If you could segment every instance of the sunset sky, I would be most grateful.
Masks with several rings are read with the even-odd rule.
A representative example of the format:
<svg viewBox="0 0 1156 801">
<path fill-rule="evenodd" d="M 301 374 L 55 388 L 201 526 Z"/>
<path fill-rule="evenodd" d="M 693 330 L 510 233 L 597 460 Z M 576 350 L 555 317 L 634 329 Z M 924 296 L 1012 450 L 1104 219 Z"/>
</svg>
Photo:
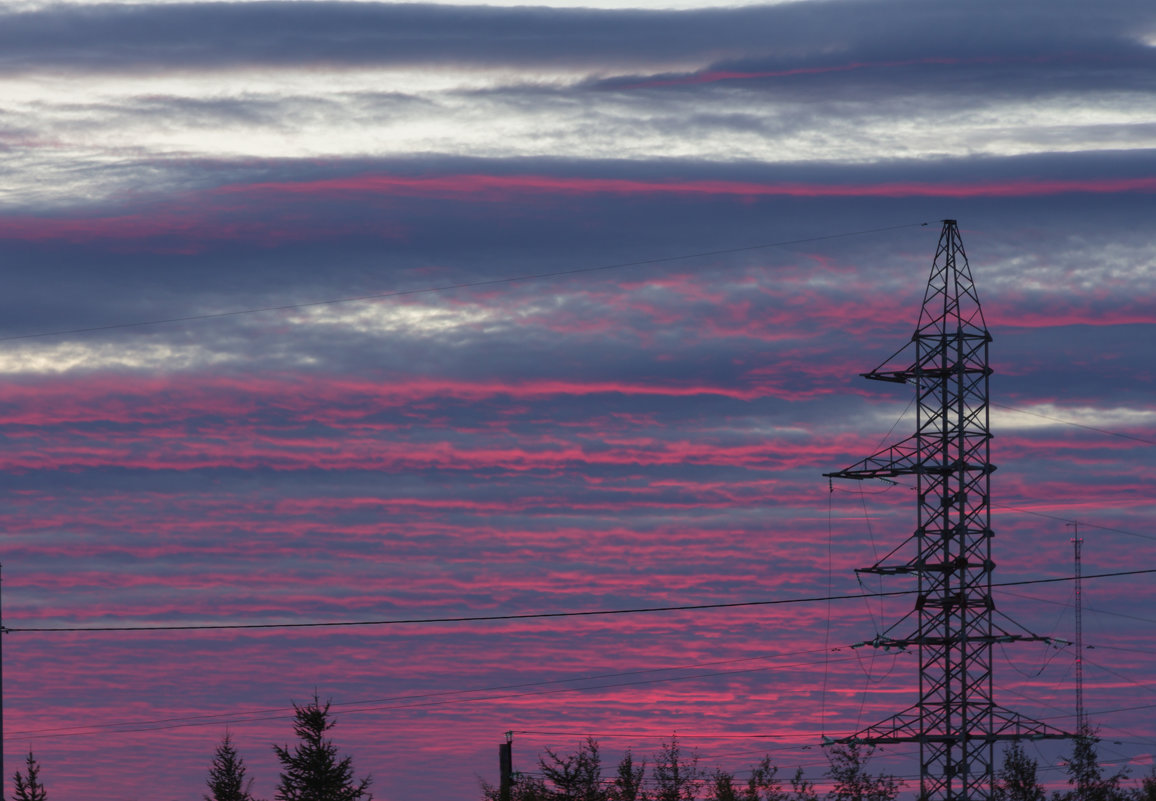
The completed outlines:
<svg viewBox="0 0 1156 801">
<path fill-rule="evenodd" d="M 9 629 L 379 621 L 738 603 L 911 588 L 902 579 L 857 582 L 854 571 L 899 545 L 915 527 L 912 482 L 829 484 L 823 477 L 913 432 L 910 389 L 858 379 L 903 345 L 913 332 L 943 217 L 957 219 L 991 333 L 995 582 L 1069 577 L 1077 522 L 1087 574 L 1156 568 L 1156 12 L 1150 0 L 946 4 L 893 0 L 554 2 L 537 5 L 273 1 L 83 3 L 17 0 L 0 5 L 0 517 L 4 623 Z M 336 740 L 382 801 L 469 801 L 498 776 L 497 745 L 513 730 L 516 769 L 531 772 L 536 752 L 598 737 L 610 767 L 626 747 L 646 760 L 675 732 L 705 765 L 743 773 L 763 755 L 822 777 L 821 735 L 844 736 L 914 702 L 914 656 L 854 648 L 911 607 L 910 600 L 854 600 L 619 615 L 333 628 L 140 632 L 12 632 L 3 637 L 5 784 L 31 747 L 53 801 L 196 801 L 216 745 L 229 729 L 262 798 L 272 798 L 278 770 L 271 745 L 290 742 L 292 702 L 332 698 Z M 1105 739 L 1101 757 L 1144 776 L 1156 752 L 1156 580 L 1143 575 L 1085 582 L 1086 707 Z M 995 649 L 997 701 L 1065 730 L 1074 726 L 1074 648 L 1025 643 Z M 998 608 L 1040 635 L 1073 640 L 1073 585 L 1058 583 L 998 589 Z M 1049 784 L 1062 782 L 1062 745 L 1029 744 Z M 873 766 L 914 777 L 911 749 L 881 751 Z"/>
</svg>

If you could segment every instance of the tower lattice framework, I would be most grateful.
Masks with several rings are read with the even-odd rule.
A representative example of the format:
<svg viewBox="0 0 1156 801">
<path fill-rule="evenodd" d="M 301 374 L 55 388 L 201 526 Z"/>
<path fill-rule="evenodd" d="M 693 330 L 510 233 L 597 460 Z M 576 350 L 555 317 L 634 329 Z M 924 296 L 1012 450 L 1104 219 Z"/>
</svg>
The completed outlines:
<svg viewBox="0 0 1156 801">
<path fill-rule="evenodd" d="M 864 378 L 915 386 L 916 434 L 828 477 L 858 480 L 914 476 L 917 484 L 918 523 L 912 536 L 883 560 L 856 572 L 883 575 L 912 575 L 918 584 L 914 609 L 866 644 L 888 648 L 917 648 L 919 667 L 918 701 L 912 706 L 839 742 L 869 744 L 919 743 L 920 758 L 920 798 L 927 801 L 991 799 L 994 776 L 994 743 L 1005 740 L 1066 737 L 1064 733 L 997 705 L 993 697 L 992 651 L 995 643 L 1041 639 L 996 612 L 991 590 L 993 572 L 990 484 L 995 467 L 990 460 L 988 348 L 991 343 L 956 221 L 944 220 L 917 327 L 909 344 Z M 912 549 L 914 553 L 905 561 L 890 561 Z"/>
</svg>

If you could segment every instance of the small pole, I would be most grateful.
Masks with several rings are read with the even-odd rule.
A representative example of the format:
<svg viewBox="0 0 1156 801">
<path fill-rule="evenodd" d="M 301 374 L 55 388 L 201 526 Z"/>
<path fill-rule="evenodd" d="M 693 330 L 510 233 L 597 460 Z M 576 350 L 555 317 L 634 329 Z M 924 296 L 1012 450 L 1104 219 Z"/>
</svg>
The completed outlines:
<svg viewBox="0 0 1156 801">
<path fill-rule="evenodd" d="M 511 801 L 513 779 L 512 758 L 512 731 L 507 731 L 506 736 L 506 742 L 499 745 L 500 778 L 499 791 L 499 801 Z"/>
</svg>

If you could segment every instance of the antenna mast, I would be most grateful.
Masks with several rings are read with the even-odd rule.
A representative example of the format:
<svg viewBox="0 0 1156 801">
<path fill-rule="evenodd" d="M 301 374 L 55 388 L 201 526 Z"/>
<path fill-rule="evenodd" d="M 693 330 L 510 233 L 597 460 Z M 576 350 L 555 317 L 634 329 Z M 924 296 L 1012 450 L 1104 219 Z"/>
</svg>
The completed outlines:
<svg viewBox="0 0 1156 801">
<path fill-rule="evenodd" d="M 1072 541 L 1074 548 L 1074 590 L 1076 655 L 1075 664 L 1076 711 L 1077 731 L 1081 734 L 1085 734 L 1087 725 L 1084 707 L 1083 682 L 1083 665 L 1082 658 L 1084 649 L 1082 631 L 1082 560 L 1081 556 L 1083 539 L 1078 536 L 1078 522 L 1073 522 L 1074 535 Z"/>
<path fill-rule="evenodd" d="M 992 651 L 994 643 L 1044 639 L 1024 630 L 1012 632 L 995 623 L 992 584 L 990 477 L 995 468 L 990 459 L 988 346 L 992 339 L 987 329 L 955 219 L 944 221 L 917 327 L 908 345 L 877 369 L 862 375 L 868 379 L 914 386 L 916 401 L 916 434 L 828 477 L 861 480 L 915 476 L 917 484 L 917 527 L 907 542 L 914 552 L 906 562 L 878 563 L 856 572 L 916 577 L 916 608 L 867 644 L 888 648 L 917 648 L 919 664 L 918 699 L 911 707 L 838 742 L 869 744 L 918 743 L 920 751 L 920 801 L 990 801 L 994 784 L 994 743 L 1025 738 L 1062 738 L 1066 734 L 997 705 L 993 700 Z M 914 630 L 894 633 L 901 625 L 914 625 Z"/>
</svg>

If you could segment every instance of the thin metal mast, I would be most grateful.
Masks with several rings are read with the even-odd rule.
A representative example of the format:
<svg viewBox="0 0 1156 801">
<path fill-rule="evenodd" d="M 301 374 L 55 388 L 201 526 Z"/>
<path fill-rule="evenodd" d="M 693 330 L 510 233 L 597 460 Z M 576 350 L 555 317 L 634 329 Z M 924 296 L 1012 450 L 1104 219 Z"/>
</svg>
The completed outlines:
<svg viewBox="0 0 1156 801">
<path fill-rule="evenodd" d="M 2 612 L 2 593 L 0 593 L 0 799 L 4 799 L 4 772 L 3 707 L 4 690 L 3 677 L 3 649 L 2 647 L 3 637 L 7 632 L 3 625 Z M 0 564 L 0 589 L 2 589 L 2 564 Z"/>
<path fill-rule="evenodd" d="M 1083 539 L 1078 536 L 1078 523 L 1072 523 L 1074 534 L 1072 541 L 1074 548 L 1074 589 L 1075 621 L 1075 645 L 1076 649 L 1075 668 L 1076 709 L 1077 731 L 1082 734 L 1086 733 L 1087 722 L 1085 717 L 1083 687 L 1083 665 L 1082 658 L 1084 649 L 1082 631 L 1082 560 L 1081 556 Z"/>
<path fill-rule="evenodd" d="M 1010 623 L 997 624 L 992 593 L 990 478 L 995 469 L 990 460 L 988 347 L 991 342 L 955 219 L 944 220 L 917 327 L 909 343 L 880 367 L 862 375 L 868 379 L 914 386 L 916 399 L 916 434 L 828 477 L 859 480 L 915 475 L 917 486 L 917 527 L 907 543 L 915 551 L 906 562 L 878 563 L 858 571 L 882 575 L 912 575 L 918 582 L 915 609 L 867 644 L 888 648 L 917 648 L 919 666 L 918 700 L 911 707 L 838 742 L 870 744 L 919 743 L 921 801 L 990 800 L 994 781 L 994 744 L 998 741 L 1065 737 L 1064 733 L 996 705 L 992 694 L 992 645 L 1019 640 L 1046 640 Z"/>
</svg>

